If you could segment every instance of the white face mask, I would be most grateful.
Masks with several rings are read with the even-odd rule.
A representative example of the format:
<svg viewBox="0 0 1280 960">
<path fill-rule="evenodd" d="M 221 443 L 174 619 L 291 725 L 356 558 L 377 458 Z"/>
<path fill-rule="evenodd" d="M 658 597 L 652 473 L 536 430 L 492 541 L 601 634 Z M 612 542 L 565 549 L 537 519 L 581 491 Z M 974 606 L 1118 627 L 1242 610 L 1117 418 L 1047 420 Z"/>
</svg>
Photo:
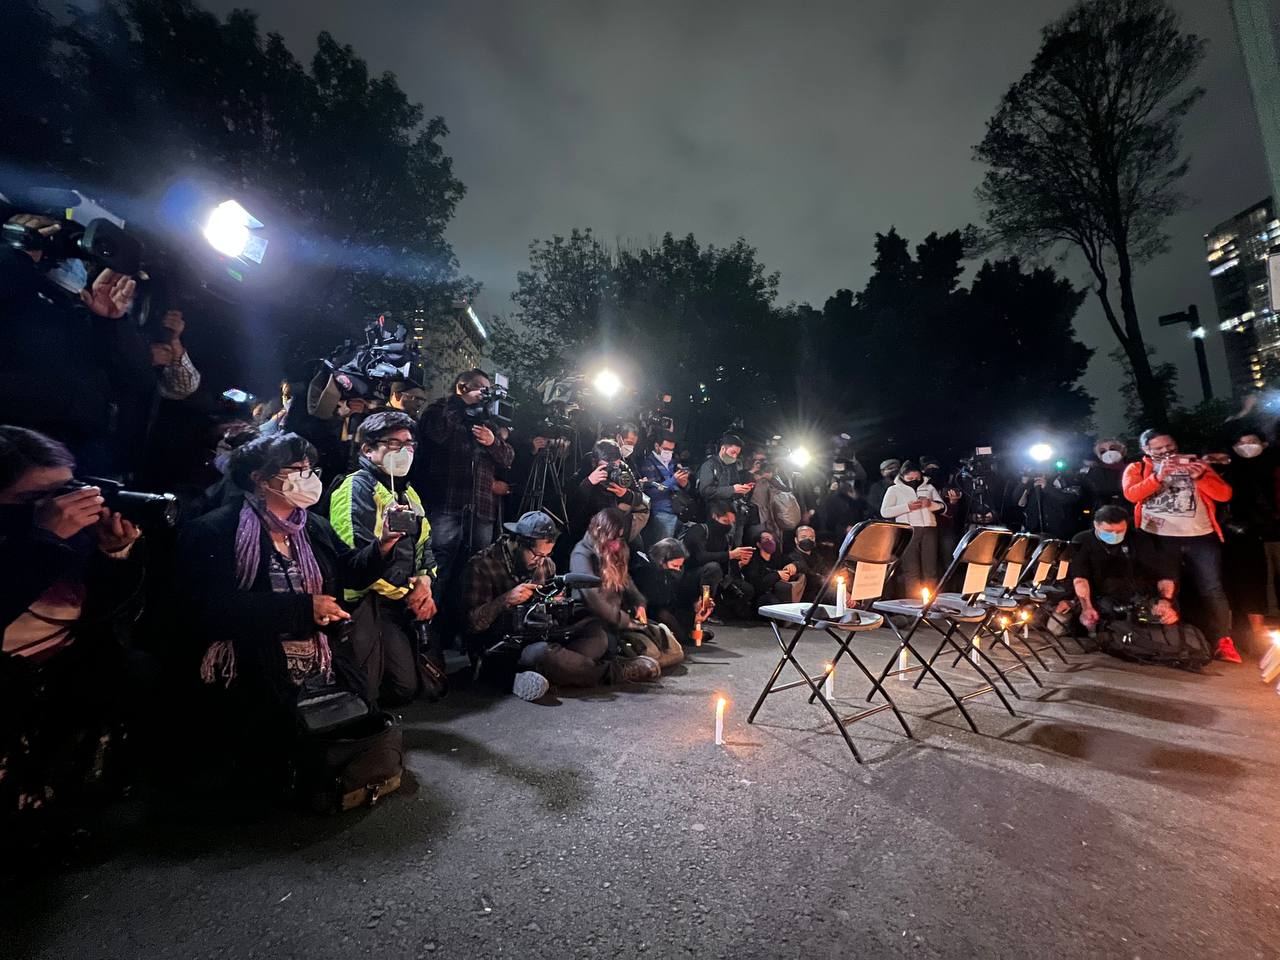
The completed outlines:
<svg viewBox="0 0 1280 960">
<path fill-rule="evenodd" d="M 623 458 L 627 458 L 631 457 L 635 449 L 634 444 L 630 444 L 620 443 L 619 445 Z"/>
<path fill-rule="evenodd" d="M 414 457 L 414 450 L 403 448 L 399 450 L 387 452 L 382 458 L 381 467 L 387 474 L 393 477 L 404 477 L 409 473 Z"/>
<path fill-rule="evenodd" d="M 295 474 L 291 474 L 286 477 L 279 492 L 283 498 L 293 506 L 305 509 L 317 503 L 323 491 L 323 484 L 321 478 L 314 473 L 305 478 Z"/>
<path fill-rule="evenodd" d="M 1233 449 L 1241 458 L 1253 458 L 1258 456 L 1263 452 L 1263 447 L 1258 444 L 1238 444 Z"/>
<path fill-rule="evenodd" d="M 660 449 L 655 451 L 655 456 L 658 461 L 664 465 L 669 465 L 673 457 L 674 451 Z"/>
<path fill-rule="evenodd" d="M 1114 450 L 1108 450 L 1103 452 L 1099 455 L 1099 459 L 1105 464 L 1114 464 L 1118 463 L 1123 459 L 1123 455 L 1120 451 Z"/>
</svg>

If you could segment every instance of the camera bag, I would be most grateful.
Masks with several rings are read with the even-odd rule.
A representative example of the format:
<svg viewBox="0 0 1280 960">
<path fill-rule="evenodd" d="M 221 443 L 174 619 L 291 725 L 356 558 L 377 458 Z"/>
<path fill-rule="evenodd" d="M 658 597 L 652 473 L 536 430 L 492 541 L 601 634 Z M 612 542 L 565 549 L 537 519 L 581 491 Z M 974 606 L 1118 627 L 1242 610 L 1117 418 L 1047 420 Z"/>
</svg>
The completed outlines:
<svg viewBox="0 0 1280 960">
<path fill-rule="evenodd" d="M 1166 626 L 1154 623 L 1139 623 L 1128 619 L 1108 623 L 1096 636 L 1102 651 L 1118 658 L 1140 663 L 1164 665 L 1185 669 L 1196 670 L 1208 664 L 1214 656 L 1202 632 L 1190 624 L 1180 623 Z"/>
<path fill-rule="evenodd" d="M 384 711 L 376 711 L 325 733 L 305 736 L 300 739 L 296 759 L 296 787 L 298 796 L 316 813 L 334 814 L 362 806 L 373 806 L 382 797 L 398 789 L 403 775 L 403 732 L 394 716 Z"/>
</svg>

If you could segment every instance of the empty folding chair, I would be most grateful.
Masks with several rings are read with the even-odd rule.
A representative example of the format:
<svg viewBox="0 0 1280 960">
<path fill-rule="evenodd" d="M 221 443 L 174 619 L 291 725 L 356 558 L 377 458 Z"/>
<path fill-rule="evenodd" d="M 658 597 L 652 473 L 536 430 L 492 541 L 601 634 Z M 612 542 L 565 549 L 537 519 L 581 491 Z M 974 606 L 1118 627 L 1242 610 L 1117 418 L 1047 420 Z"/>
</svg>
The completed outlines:
<svg viewBox="0 0 1280 960">
<path fill-rule="evenodd" d="M 851 646 L 856 634 L 883 626 L 884 617 L 854 605 L 870 603 L 881 598 L 890 573 L 911 540 L 912 528 L 905 524 L 868 520 L 852 529 L 846 536 L 836 562 L 813 603 L 787 603 L 762 606 L 759 612 L 767 619 L 782 653 L 747 720 L 752 723 L 768 696 L 797 687 L 807 687 L 810 703 L 819 702 L 836 724 L 856 761 L 863 762 L 847 730 L 848 724 L 891 708 L 907 737 L 913 737 L 908 724 L 881 681 L 877 681 Z M 812 629 L 819 629 L 838 644 L 830 663 L 830 671 L 846 656 L 855 664 L 871 684 L 870 700 L 879 692 L 885 703 L 842 718 L 822 687 L 827 674 L 810 675 L 794 654 L 802 637 Z M 851 567 L 851 582 L 837 589 L 837 603 L 825 603 L 821 601 L 837 578 L 843 580 L 845 566 Z M 778 684 L 779 678 L 788 663 L 801 675 L 799 680 Z M 841 593 L 845 599 L 845 609 L 838 608 Z M 790 631 L 790 639 L 784 639 L 783 631 Z"/>
<path fill-rule="evenodd" d="M 999 666 L 979 644 L 974 644 L 961 628 L 964 624 L 979 630 L 993 615 L 993 609 L 970 601 L 983 593 L 994 568 L 1005 551 L 1012 537 L 1011 531 L 981 526 L 968 532 L 954 552 L 952 561 L 940 582 L 944 585 L 958 580 L 961 589 L 944 601 L 934 592 L 920 599 L 885 600 L 874 603 L 871 608 L 878 613 L 910 617 L 905 632 L 889 618 L 888 623 L 898 640 L 898 646 L 879 675 L 881 685 L 888 676 L 920 671 L 912 687 L 918 688 L 925 675 L 931 676 L 951 698 L 972 730 L 978 729 L 964 705 L 965 700 L 993 691 L 1009 713 L 1016 716 L 1011 704 L 984 668 L 984 664 L 1001 679 L 1015 697 L 1020 696 Z M 984 685 L 977 690 L 958 697 L 934 666 L 939 656 L 949 648 L 977 674 Z M 930 657 L 923 657 L 912 643 L 921 625 L 939 635 L 938 645 Z M 920 666 L 893 670 L 903 651 L 914 657 Z"/>
</svg>

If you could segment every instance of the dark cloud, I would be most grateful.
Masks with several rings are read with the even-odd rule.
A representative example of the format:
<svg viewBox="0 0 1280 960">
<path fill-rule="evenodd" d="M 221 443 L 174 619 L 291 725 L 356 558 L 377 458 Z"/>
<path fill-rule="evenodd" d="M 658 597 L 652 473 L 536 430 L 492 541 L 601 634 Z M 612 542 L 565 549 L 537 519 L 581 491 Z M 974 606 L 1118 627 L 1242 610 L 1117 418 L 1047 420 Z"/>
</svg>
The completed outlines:
<svg viewBox="0 0 1280 960">
<path fill-rule="evenodd" d="M 782 298 L 819 304 L 838 286 L 860 287 L 869 270 L 874 233 L 894 225 L 912 239 L 979 219 L 972 192 L 983 173 L 970 154 L 1003 90 L 1025 70 L 1037 47 L 1040 27 L 1070 6 L 1068 0 L 878 0 L 784 3 L 769 1 L 621 4 L 590 2 L 454 2 L 250 0 L 265 28 L 282 32 L 299 55 L 309 56 L 321 28 L 352 44 L 376 71 L 393 70 L 410 96 L 445 117 L 452 133 L 446 145 L 469 192 L 449 233 L 465 270 L 485 283 L 482 310 L 503 312 L 530 240 L 590 225 L 604 238 L 647 240 L 668 230 L 723 244 L 743 234 L 782 275 Z M 1209 92 L 1186 125 L 1186 143 L 1194 162 L 1185 187 L 1199 205 L 1169 222 L 1173 250 L 1139 275 L 1139 306 L 1148 318 L 1196 302 L 1212 317 L 1212 292 L 1204 269 L 1202 235 L 1214 224 L 1267 195 L 1261 148 L 1226 4 L 1175 0 L 1189 27 L 1212 43 L 1199 79 Z M 1100 350 L 1087 378 L 1104 427 L 1115 424 L 1117 370 L 1104 358 L 1113 341 L 1099 310 L 1088 302 L 1078 322 L 1083 336 Z M 1197 389 L 1192 352 L 1182 330 L 1152 335 L 1163 357 L 1179 363 L 1186 391 Z M 1213 329 L 1209 342 L 1216 380 L 1226 388 L 1221 342 Z M 1087 280 L 1079 264 L 1062 267 L 1078 283 Z"/>
</svg>

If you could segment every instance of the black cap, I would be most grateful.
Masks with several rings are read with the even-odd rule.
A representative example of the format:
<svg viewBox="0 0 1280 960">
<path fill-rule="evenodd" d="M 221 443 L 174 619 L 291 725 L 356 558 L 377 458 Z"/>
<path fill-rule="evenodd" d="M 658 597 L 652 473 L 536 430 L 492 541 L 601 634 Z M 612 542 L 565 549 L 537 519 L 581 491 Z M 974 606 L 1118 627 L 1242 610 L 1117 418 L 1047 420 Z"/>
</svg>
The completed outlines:
<svg viewBox="0 0 1280 960">
<path fill-rule="evenodd" d="M 523 515 L 514 523 L 509 522 L 502 525 L 507 532 L 532 540 L 553 541 L 558 539 L 560 531 L 554 520 L 548 515 L 540 511 L 531 511 Z"/>
</svg>

